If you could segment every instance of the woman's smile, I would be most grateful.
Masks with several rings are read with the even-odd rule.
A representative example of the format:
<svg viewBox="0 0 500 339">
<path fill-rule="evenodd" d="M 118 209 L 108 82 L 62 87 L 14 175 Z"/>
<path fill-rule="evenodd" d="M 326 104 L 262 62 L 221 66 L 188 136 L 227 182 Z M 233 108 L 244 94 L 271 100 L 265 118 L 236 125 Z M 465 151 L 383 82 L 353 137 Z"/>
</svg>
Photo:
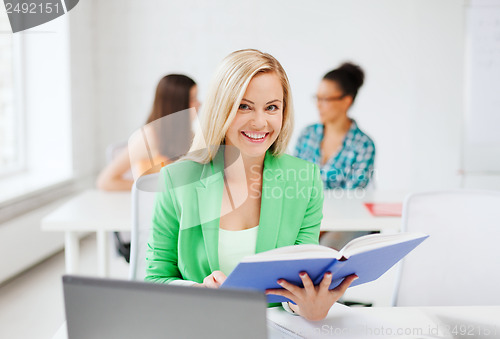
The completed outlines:
<svg viewBox="0 0 500 339">
<path fill-rule="evenodd" d="M 241 133 L 245 139 L 252 143 L 263 143 L 266 139 L 270 133 L 268 132 L 245 131 L 244 131 L 241 132 Z"/>
</svg>

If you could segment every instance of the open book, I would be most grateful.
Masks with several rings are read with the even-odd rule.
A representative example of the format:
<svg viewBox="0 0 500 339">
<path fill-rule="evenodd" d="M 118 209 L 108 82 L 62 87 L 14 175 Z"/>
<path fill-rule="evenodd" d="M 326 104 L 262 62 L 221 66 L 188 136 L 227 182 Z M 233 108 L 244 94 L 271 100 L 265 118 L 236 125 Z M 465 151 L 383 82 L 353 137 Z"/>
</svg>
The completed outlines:
<svg viewBox="0 0 500 339">
<path fill-rule="evenodd" d="M 245 257 L 230 274 L 221 287 L 226 288 L 251 289 L 262 291 L 272 288 L 282 288 L 276 281 L 281 278 L 302 287 L 299 272 L 306 271 L 316 286 L 322 280 L 324 273 L 330 271 L 333 276 L 330 290 L 339 285 L 346 276 L 356 274 L 359 278 L 352 283 L 351 287 L 375 280 L 388 270 L 429 236 L 421 233 L 399 233 L 397 234 L 373 234 L 360 237 L 352 240 L 339 251 L 321 245 L 296 245 L 279 248 Z M 267 295 L 269 303 L 289 301 L 286 297 L 274 295 Z"/>
</svg>

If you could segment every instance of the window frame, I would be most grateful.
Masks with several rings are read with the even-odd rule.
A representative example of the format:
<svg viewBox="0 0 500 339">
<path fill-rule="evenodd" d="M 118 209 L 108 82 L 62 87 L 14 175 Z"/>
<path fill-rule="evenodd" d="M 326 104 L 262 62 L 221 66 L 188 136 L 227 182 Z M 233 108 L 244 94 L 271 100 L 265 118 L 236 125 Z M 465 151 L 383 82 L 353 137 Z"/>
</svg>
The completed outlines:
<svg viewBox="0 0 500 339">
<path fill-rule="evenodd" d="M 15 142 L 17 145 L 17 151 L 19 155 L 17 162 L 3 170 L 0 170 L 0 180 L 4 180 L 8 178 L 22 173 L 27 171 L 26 154 L 26 128 L 25 124 L 26 118 L 26 113 L 24 107 L 24 73 L 23 34 L 12 34 L 11 45 L 12 88 L 12 105 L 15 133 Z M 10 34 L 8 33 L 1 33 L 4 34 Z"/>
</svg>

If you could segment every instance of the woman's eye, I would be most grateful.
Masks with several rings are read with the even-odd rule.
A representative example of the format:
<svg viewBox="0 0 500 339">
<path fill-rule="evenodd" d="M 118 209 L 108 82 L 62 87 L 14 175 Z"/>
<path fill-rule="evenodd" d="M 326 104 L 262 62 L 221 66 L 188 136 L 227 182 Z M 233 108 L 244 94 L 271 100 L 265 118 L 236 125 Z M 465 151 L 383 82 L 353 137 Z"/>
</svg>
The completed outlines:
<svg viewBox="0 0 500 339">
<path fill-rule="evenodd" d="M 276 105 L 271 105 L 267 107 L 267 110 L 270 111 L 275 111 L 279 109 L 280 108 Z"/>
<path fill-rule="evenodd" d="M 239 107 L 240 110 L 247 110 L 251 108 L 246 104 L 240 104 Z"/>
</svg>

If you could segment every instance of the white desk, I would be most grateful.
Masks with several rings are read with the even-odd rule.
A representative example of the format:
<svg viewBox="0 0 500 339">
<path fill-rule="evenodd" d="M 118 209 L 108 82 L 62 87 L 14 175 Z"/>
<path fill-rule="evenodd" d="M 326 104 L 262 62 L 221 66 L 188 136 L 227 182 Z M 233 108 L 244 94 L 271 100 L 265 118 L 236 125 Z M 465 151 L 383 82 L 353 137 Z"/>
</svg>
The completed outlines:
<svg viewBox="0 0 500 339">
<path fill-rule="evenodd" d="M 72 198 L 56 210 L 42 219 L 40 228 L 44 231 L 60 231 L 65 232 L 65 251 L 66 273 L 78 273 L 79 249 L 79 245 L 78 232 L 97 232 L 97 238 L 99 276 L 107 276 L 108 272 L 108 243 L 107 234 L 111 231 L 131 231 L 131 194 L 128 192 L 104 192 L 96 190 L 88 190 Z"/>
<path fill-rule="evenodd" d="M 367 231 L 398 232 L 401 228 L 401 217 L 385 217 L 373 216 L 364 205 L 365 202 L 386 203 L 402 203 L 406 195 L 406 192 L 400 191 L 386 191 L 354 190 L 350 191 L 338 190 L 325 190 L 325 196 L 323 210 L 323 219 L 321 227 L 321 231 Z"/>
<path fill-rule="evenodd" d="M 348 338 L 476 338 L 500 338 L 500 306 L 471 306 L 449 307 L 395 307 L 349 308 L 339 304 L 335 304 L 330 311 L 328 317 L 318 322 L 310 322 L 300 317 L 291 315 L 280 308 L 268 309 L 267 315 L 268 319 L 298 334 L 308 338 L 329 338 L 333 337 Z"/>
<path fill-rule="evenodd" d="M 398 307 L 350 308 L 335 303 L 326 319 L 316 322 L 310 322 L 300 317 L 289 314 L 279 307 L 267 309 L 267 318 L 277 324 L 307 338 L 329 338 L 333 337 L 346 338 L 454 338 L 500 338 L 500 306 L 473 306 L 451 307 Z M 58 330 L 53 339 L 67 339 L 66 322 Z M 273 330 L 270 339 L 287 337 Z"/>
<path fill-rule="evenodd" d="M 131 231 L 131 194 L 127 192 L 106 192 L 95 190 L 88 190 L 73 198 L 56 210 L 42 219 L 41 225 L 42 231 L 58 231 L 65 232 L 65 241 L 66 269 L 67 273 L 78 273 L 79 249 L 78 232 L 97 232 L 99 273 L 100 276 L 108 276 L 108 248 L 107 233 L 111 231 Z M 350 191 L 332 191 L 326 190 L 323 212 L 324 216 L 321 227 L 321 231 L 361 231 L 368 230 L 385 232 L 389 231 L 396 232 L 400 230 L 401 224 L 401 217 L 373 217 L 362 203 L 367 202 L 402 202 L 405 193 L 397 192 L 374 192 L 358 190 Z"/>
</svg>

